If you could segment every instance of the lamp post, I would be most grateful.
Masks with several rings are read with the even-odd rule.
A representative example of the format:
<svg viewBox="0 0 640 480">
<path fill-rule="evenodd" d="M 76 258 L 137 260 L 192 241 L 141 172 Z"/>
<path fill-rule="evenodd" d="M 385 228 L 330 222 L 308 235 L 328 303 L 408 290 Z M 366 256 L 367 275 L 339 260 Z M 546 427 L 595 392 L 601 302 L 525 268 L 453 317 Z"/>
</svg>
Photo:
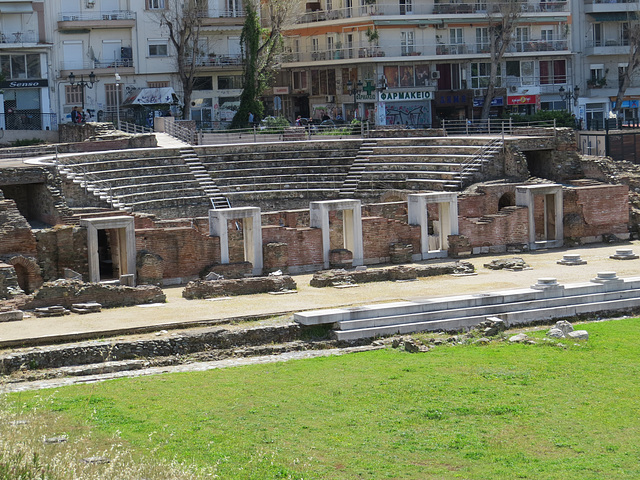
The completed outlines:
<svg viewBox="0 0 640 480">
<path fill-rule="evenodd" d="M 116 95 L 117 117 L 117 129 L 120 130 L 120 88 L 119 88 L 121 79 L 120 75 L 116 72 L 115 74 L 116 88 Z"/>
<path fill-rule="evenodd" d="M 358 92 L 362 89 L 363 85 L 362 81 L 359 79 L 356 85 L 350 80 L 347 83 L 348 91 L 349 95 L 353 95 L 354 111 L 354 118 L 357 118 L 358 109 L 357 100 L 357 96 Z"/>
<path fill-rule="evenodd" d="M 559 89 L 560 96 L 562 100 L 566 103 L 569 113 L 572 109 L 570 104 L 570 100 L 573 100 L 573 105 L 577 107 L 577 101 L 579 97 L 580 88 L 577 84 L 572 91 L 570 90 L 565 90 L 565 88 L 561 86 Z"/>
<path fill-rule="evenodd" d="M 92 88 L 96 82 L 96 76 L 93 71 L 89 75 L 89 80 L 88 82 L 84 80 L 84 75 L 81 74 L 79 82 L 76 82 L 76 77 L 72 71 L 68 77 L 69 83 L 73 86 L 77 84 L 81 89 L 81 96 L 82 110 L 84 113 L 85 101 L 85 87 Z"/>
</svg>

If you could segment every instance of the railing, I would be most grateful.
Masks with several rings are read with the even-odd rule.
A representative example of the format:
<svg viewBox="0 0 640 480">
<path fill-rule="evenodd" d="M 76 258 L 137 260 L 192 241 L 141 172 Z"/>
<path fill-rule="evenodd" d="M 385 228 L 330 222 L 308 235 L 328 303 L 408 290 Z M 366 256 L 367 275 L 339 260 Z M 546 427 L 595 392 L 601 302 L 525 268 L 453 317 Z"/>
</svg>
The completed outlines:
<svg viewBox="0 0 640 480">
<path fill-rule="evenodd" d="M 118 59 L 114 60 L 107 60 L 103 61 L 97 60 L 90 61 L 76 60 L 67 60 L 60 62 L 60 70 L 87 70 L 111 68 L 125 68 L 134 66 L 132 59 Z"/>
<path fill-rule="evenodd" d="M 19 111 L 19 110 L 12 113 L 0 114 L 0 130 L 30 130 L 34 131 L 39 130 L 57 130 L 58 126 L 57 115 L 54 113 L 41 113 L 37 111 Z"/>
<path fill-rule="evenodd" d="M 9 44 L 32 43 L 38 43 L 38 35 L 34 30 L 30 30 L 26 32 L 0 32 L 0 44 Z"/>
<path fill-rule="evenodd" d="M 457 180 L 461 189 L 464 186 L 465 178 L 470 175 L 475 171 L 479 170 L 482 172 L 484 169 L 485 162 L 491 158 L 496 149 L 500 147 L 504 151 L 504 138 L 496 138 L 479 148 L 473 155 L 473 156 L 466 161 L 462 163 L 461 168 L 457 176 Z"/>
<path fill-rule="evenodd" d="M 307 12 L 300 16 L 296 23 L 308 23 L 337 20 L 347 18 L 375 16 L 420 15 L 426 15 L 477 14 L 496 13 L 511 8 L 508 2 L 502 4 L 490 3 L 478 1 L 473 3 L 445 3 L 415 2 L 411 5 L 393 4 L 362 5 L 336 9 Z M 526 13 L 551 12 L 569 12 L 568 1 L 556 1 L 550 2 L 538 1 L 521 2 L 521 12 Z"/>
<path fill-rule="evenodd" d="M 591 40 L 587 40 L 585 44 L 586 48 L 605 47 L 611 47 L 630 46 L 630 40 L 625 38 L 609 38 L 609 39 L 597 41 Z"/>
<path fill-rule="evenodd" d="M 511 118 L 507 119 L 489 119 L 483 120 L 442 120 L 442 126 L 445 136 L 452 135 L 509 135 L 532 136 L 555 136 L 556 126 L 555 120 L 532 122 L 513 122 Z"/>
<path fill-rule="evenodd" d="M 61 12 L 58 17 L 58 21 L 81 21 L 104 20 L 132 20 L 136 18 L 134 12 L 127 10 L 112 10 L 114 11 L 90 12 Z"/>
<path fill-rule="evenodd" d="M 200 10 L 197 12 L 197 16 L 201 18 L 234 18 L 247 16 L 245 12 L 241 7 L 237 9 L 226 9 L 220 10 L 216 9 Z"/>
<path fill-rule="evenodd" d="M 418 56 L 449 55 L 463 55 L 490 54 L 490 49 L 486 44 L 466 43 L 445 44 L 441 43 L 407 44 L 386 44 L 382 46 L 373 45 L 363 42 L 354 42 L 353 44 L 337 48 L 313 51 L 308 51 L 285 53 L 280 56 L 280 61 L 284 63 L 291 62 L 307 62 L 376 57 L 395 57 Z M 515 42 L 508 48 L 508 53 L 525 52 L 540 52 L 569 51 L 568 40 L 557 40 L 551 41 L 533 40 L 526 42 Z"/>
<path fill-rule="evenodd" d="M 134 134 L 153 133 L 153 129 L 139 125 L 126 122 L 120 121 L 117 126 L 118 130 L 125 132 L 125 133 Z"/>
<path fill-rule="evenodd" d="M 209 54 L 209 55 L 201 57 L 197 59 L 197 66 L 220 67 L 236 65 L 242 65 L 243 63 L 242 55 L 238 54 Z"/>
<path fill-rule="evenodd" d="M 242 129 L 227 129 L 217 130 L 203 129 L 198 131 L 198 145 L 209 145 L 235 143 L 271 143 L 276 142 L 327 139 L 362 138 L 368 137 L 370 131 L 368 123 L 353 125 L 347 123 L 334 125 L 317 125 L 313 124 L 301 126 L 280 126 L 270 127 L 258 126 Z"/>
<path fill-rule="evenodd" d="M 169 121 L 164 123 L 165 134 L 166 133 L 188 144 L 193 145 L 198 143 L 198 139 L 197 135 L 195 131 L 184 127 L 178 124 L 173 121 Z"/>
</svg>

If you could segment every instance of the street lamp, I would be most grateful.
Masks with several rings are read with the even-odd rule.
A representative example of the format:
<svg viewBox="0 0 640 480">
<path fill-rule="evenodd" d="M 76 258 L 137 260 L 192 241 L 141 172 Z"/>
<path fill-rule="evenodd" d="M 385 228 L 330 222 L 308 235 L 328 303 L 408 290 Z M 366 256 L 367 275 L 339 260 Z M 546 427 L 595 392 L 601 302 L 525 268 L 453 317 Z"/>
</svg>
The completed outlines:
<svg viewBox="0 0 640 480">
<path fill-rule="evenodd" d="M 120 75 L 116 72 L 115 74 L 116 88 L 116 95 L 117 117 L 117 129 L 120 130 L 120 88 L 119 88 L 121 79 Z"/>
<path fill-rule="evenodd" d="M 351 80 L 348 80 L 347 84 L 348 90 L 349 95 L 353 95 L 354 111 L 354 118 L 357 118 L 358 105 L 357 104 L 357 95 L 364 85 L 360 79 L 355 86 Z"/>
<path fill-rule="evenodd" d="M 96 82 L 96 75 L 92 71 L 89 75 L 89 81 L 84 81 L 84 77 L 81 73 L 80 81 L 76 83 L 76 77 L 72 71 L 68 77 L 69 83 L 73 86 L 77 84 L 81 89 L 81 94 L 82 110 L 84 113 L 85 101 L 85 87 L 92 88 Z"/>
<path fill-rule="evenodd" d="M 568 111 L 571 111 L 570 105 L 569 101 L 573 99 L 573 105 L 577 107 L 577 101 L 579 97 L 580 88 L 577 84 L 572 91 L 570 90 L 565 91 L 564 87 L 561 86 L 559 89 L 560 96 L 562 100 L 566 103 Z"/>
</svg>

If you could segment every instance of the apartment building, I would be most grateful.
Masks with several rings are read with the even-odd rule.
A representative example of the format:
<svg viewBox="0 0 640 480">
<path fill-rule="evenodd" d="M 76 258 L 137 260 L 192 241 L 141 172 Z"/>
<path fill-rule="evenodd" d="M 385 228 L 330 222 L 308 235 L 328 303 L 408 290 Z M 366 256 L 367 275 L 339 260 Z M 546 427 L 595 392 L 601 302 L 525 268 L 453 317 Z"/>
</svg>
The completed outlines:
<svg viewBox="0 0 640 480">
<path fill-rule="evenodd" d="M 344 118 L 364 117 L 380 125 L 430 126 L 442 119 L 479 118 L 490 73 L 489 34 L 489 18 L 500 13 L 500 3 L 481 0 L 452 2 L 401 0 L 322 0 L 305 3 L 306 12 L 287 33 L 286 51 L 282 58 L 282 70 L 274 90 L 287 116 L 334 117 L 340 115 Z M 492 103 L 492 116 L 505 112 L 531 113 L 537 110 L 571 108 L 565 94 L 573 85 L 571 40 L 572 16 L 568 1 L 523 0 L 518 2 L 521 10 L 512 44 L 501 62 L 498 94 Z"/>
<path fill-rule="evenodd" d="M 177 0 L 46 0 L 46 17 L 51 24 L 52 52 L 52 93 L 55 97 L 53 107 L 62 121 L 70 121 L 70 113 L 73 107 L 83 105 L 88 121 L 112 120 L 117 116 L 137 123 L 151 125 L 155 116 L 166 114 L 169 109 L 174 116 L 181 110 L 182 86 L 177 74 L 178 66 L 174 49 L 169 39 L 169 31 L 161 15 L 174 4 L 183 5 Z M 197 120 L 211 123 L 215 118 L 229 118 L 240 94 L 240 88 L 236 79 L 242 72 L 239 38 L 244 18 L 239 0 L 202 0 L 197 3 L 202 24 L 197 55 L 197 74 L 194 94 L 192 98 L 192 115 Z"/>
<path fill-rule="evenodd" d="M 0 130 L 49 130 L 57 128 L 55 115 L 51 115 L 51 94 L 48 67 L 51 57 L 51 45 L 48 33 L 43 1 L 0 1 L 0 67 L 4 78 L 0 85 L 0 98 L 4 106 L 0 116 Z"/>
<path fill-rule="evenodd" d="M 575 95 L 575 85 L 571 91 L 576 115 L 585 120 L 586 124 L 589 128 L 602 128 L 603 120 L 611 115 L 614 106 L 622 75 L 628 67 L 628 57 L 630 46 L 630 28 L 638 24 L 640 4 L 637 0 L 583 0 L 574 2 L 573 8 L 577 19 L 573 26 L 573 38 L 574 44 L 580 45 L 575 57 L 577 76 L 578 95 Z M 622 119 L 627 123 L 637 123 L 639 118 L 638 109 L 640 102 L 640 77 L 636 74 L 632 79 L 630 87 L 626 90 L 621 113 Z"/>
</svg>

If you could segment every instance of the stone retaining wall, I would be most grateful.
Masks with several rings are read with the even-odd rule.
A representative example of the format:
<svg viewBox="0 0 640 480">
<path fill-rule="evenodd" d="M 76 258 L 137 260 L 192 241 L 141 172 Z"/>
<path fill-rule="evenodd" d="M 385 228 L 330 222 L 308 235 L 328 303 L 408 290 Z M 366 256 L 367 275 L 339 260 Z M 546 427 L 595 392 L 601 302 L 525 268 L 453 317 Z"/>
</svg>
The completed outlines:
<svg viewBox="0 0 640 480">
<path fill-rule="evenodd" d="M 271 277 L 258 277 L 242 279 L 220 280 L 213 281 L 201 280 L 196 280 L 188 283 L 183 292 L 182 296 L 187 299 L 193 299 L 212 298 L 231 295 L 246 295 L 250 294 L 274 292 L 286 290 L 295 290 L 297 287 L 295 281 L 289 276 L 275 276 Z"/>
</svg>

